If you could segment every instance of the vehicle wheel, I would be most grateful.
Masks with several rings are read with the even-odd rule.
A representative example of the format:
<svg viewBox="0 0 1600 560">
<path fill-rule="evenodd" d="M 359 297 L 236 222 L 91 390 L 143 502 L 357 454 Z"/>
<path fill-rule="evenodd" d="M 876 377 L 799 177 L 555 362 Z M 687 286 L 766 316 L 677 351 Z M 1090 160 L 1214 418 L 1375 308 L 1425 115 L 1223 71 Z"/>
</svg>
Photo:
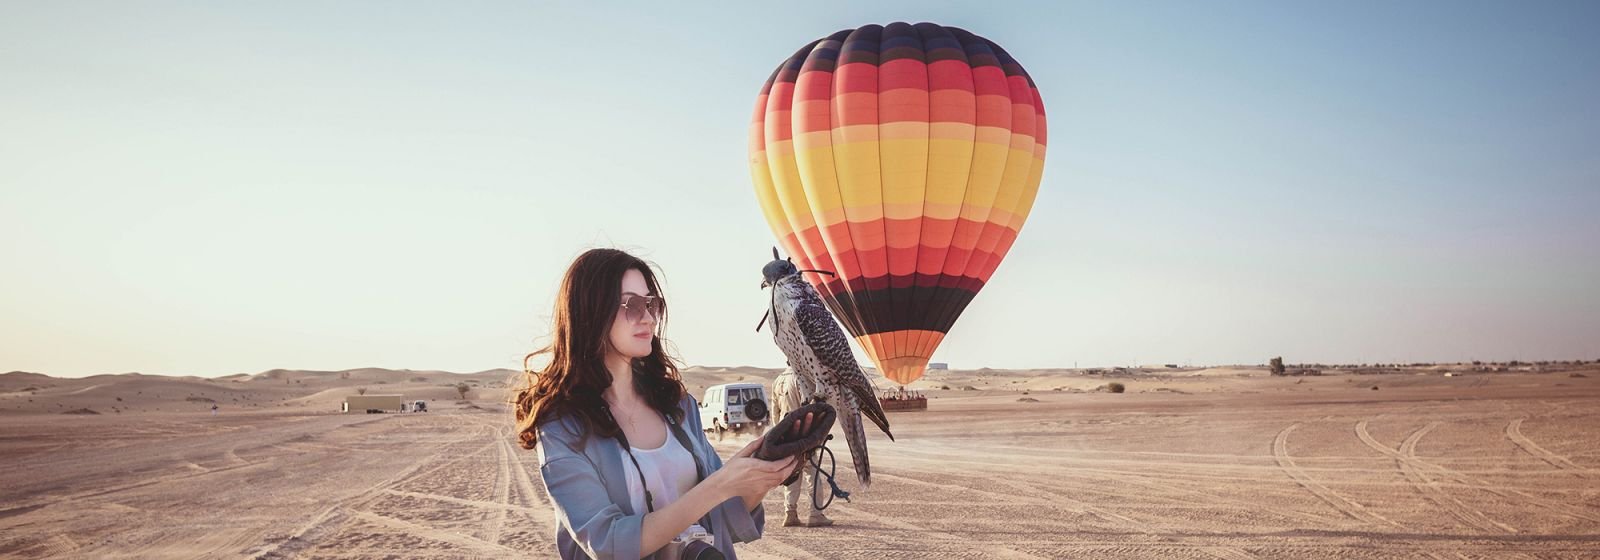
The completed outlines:
<svg viewBox="0 0 1600 560">
<path fill-rule="evenodd" d="M 759 422 L 763 420 L 768 416 L 769 410 L 766 403 L 760 399 L 752 399 L 745 404 L 744 411 L 747 418 L 754 422 Z"/>
</svg>

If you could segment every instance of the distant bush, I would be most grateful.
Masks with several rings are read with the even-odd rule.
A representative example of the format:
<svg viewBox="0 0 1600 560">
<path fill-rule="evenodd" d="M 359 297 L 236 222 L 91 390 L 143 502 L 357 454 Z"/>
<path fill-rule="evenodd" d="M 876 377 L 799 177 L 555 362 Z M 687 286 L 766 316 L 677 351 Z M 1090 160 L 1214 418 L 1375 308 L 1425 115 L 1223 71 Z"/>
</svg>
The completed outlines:
<svg viewBox="0 0 1600 560">
<path fill-rule="evenodd" d="M 1114 382 L 1107 385 L 1108 390 L 1113 393 L 1125 393 L 1125 387 L 1122 383 Z"/>
<path fill-rule="evenodd" d="M 361 387 L 357 389 L 358 395 L 365 395 L 369 389 L 365 387 Z"/>
</svg>

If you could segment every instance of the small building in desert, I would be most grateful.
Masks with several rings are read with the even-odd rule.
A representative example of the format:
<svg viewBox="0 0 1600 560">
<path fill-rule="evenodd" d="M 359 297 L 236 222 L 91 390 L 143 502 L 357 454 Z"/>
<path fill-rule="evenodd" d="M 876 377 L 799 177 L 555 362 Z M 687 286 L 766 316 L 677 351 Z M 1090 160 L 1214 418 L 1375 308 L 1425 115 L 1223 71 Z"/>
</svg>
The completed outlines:
<svg viewBox="0 0 1600 560">
<path fill-rule="evenodd" d="M 404 395 L 394 394 L 385 394 L 383 395 L 348 395 L 342 405 L 341 412 L 366 412 L 370 411 L 393 412 L 403 412 L 405 405 Z"/>
</svg>

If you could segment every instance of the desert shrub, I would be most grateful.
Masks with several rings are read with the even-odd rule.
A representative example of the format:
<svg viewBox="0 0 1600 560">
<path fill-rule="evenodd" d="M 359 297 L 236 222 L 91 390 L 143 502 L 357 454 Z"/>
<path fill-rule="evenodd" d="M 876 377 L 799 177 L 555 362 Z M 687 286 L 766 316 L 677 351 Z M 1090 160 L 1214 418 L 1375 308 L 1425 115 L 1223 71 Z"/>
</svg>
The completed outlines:
<svg viewBox="0 0 1600 560">
<path fill-rule="evenodd" d="M 1124 384 L 1115 382 L 1107 384 L 1107 389 L 1113 393 L 1121 393 L 1125 392 L 1125 388 Z"/>
</svg>

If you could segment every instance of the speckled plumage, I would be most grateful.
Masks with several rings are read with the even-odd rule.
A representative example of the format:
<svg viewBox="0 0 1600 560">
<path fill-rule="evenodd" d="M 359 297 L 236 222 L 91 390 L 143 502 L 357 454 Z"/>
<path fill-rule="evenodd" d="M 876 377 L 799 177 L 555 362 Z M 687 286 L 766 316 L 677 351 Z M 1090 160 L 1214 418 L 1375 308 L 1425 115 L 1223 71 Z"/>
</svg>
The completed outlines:
<svg viewBox="0 0 1600 560">
<path fill-rule="evenodd" d="M 787 357 L 790 365 L 811 389 L 814 398 L 821 398 L 837 409 L 858 478 L 865 487 L 872 483 L 862 415 L 870 419 L 893 440 L 888 421 L 878 401 L 872 384 L 856 361 L 849 345 L 849 340 L 814 288 L 803 279 L 801 271 L 780 277 L 773 286 L 771 315 L 774 341 Z"/>
</svg>

